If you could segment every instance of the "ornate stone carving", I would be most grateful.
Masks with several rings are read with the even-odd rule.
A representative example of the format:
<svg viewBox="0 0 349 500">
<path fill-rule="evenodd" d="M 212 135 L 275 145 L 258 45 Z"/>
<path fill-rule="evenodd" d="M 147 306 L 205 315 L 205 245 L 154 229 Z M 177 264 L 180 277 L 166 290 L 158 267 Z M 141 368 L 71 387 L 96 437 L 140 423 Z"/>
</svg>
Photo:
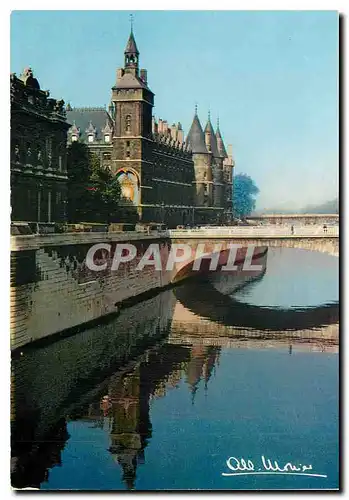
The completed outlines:
<svg viewBox="0 0 349 500">
<path fill-rule="evenodd" d="M 20 151 L 19 144 L 16 144 L 14 150 L 14 154 L 15 162 L 18 163 L 20 162 Z"/>
<path fill-rule="evenodd" d="M 31 147 L 29 146 L 28 145 L 26 156 L 26 163 L 30 165 L 31 165 L 32 155 Z"/>
</svg>

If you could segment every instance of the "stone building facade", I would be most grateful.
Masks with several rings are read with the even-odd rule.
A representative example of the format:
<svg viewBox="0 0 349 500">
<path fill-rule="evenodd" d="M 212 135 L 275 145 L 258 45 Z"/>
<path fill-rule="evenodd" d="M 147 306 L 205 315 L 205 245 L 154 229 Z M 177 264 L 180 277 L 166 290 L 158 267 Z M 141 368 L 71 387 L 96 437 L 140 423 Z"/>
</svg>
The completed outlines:
<svg viewBox="0 0 349 500">
<path fill-rule="evenodd" d="M 66 120 L 66 114 L 63 101 L 49 98 L 49 92 L 40 90 L 40 86 L 31 69 L 27 68 L 19 78 L 14 74 L 10 75 L 11 106 L 11 221 L 52 222 L 64 222 L 66 214 L 67 180 L 66 159 L 67 133 L 69 126 Z"/>
<path fill-rule="evenodd" d="M 86 143 L 92 152 L 98 155 L 103 165 L 110 168 L 121 184 L 124 202 L 136 206 L 140 221 L 163 223 L 170 227 L 189 224 L 207 224 L 229 222 L 232 217 L 232 187 L 233 163 L 232 156 L 227 154 L 219 128 L 215 133 L 209 118 L 204 132 L 196 112 L 189 134 L 185 139 L 181 123 L 169 125 L 167 121 L 160 119 L 156 120 L 152 113 L 154 102 L 154 95 L 148 86 L 147 71 L 139 68 L 139 53 L 132 30 L 125 51 L 124 67 L 117 70 L 116 82 L 112 89 L 111 102 L 107 110 L 103 108 L 67 108 L 67 118 L 72 125 L 68 134 L 69 143 L 78 140 Z"/>
</svg>

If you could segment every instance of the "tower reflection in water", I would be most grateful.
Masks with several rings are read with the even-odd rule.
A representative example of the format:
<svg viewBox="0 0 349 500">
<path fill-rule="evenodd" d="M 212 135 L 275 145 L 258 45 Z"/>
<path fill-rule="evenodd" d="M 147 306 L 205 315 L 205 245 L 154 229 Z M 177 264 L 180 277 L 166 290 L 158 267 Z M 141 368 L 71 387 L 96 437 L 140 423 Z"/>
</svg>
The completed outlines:
<svg viewBox="0 0 349 500">
<path fill-rule="evenodd" d="M 85 463 L 76 464 L 75 457 L 81 458 L 87 450 L 78 449 L 75 423 L 84 425 L 88 420 L 94 427 L 103 429 L 102 447 L 108 458 L 112 456 L 120 471 L 126 489 L 136 489 L 137 467 L 145 461 L 148 467 L 146 448 L 152 437 L 151 408 L 153 399 L 164 397 L 169 390 L 178 386 L 181 393 L 186 387 L 189 391 L 187 403 L 194 404 L 199 390 L 205 391 L 220 359 L 220 354 L 232 348 L 286 348 L 289 354 L 300 349 L 333 352 L 338 351 L 338 301 L 326 302 L 327 291 L 322 302 L 303 308 L 268 308 L 236 300 L 234 293 L 241 285 L 246 290 L 253 287 L 253 283 L 231 277 L 218 281 L 214 276 L 212 281 L 198 284 L 189 282 L 122 311 L 116 319 L 70 337 L 64 338 L 45 347 L 24 350 L 24 355 L 12 360 L 12 430 L 11 434 L 12 470 L 12 485 L 17 488 L 34 487 L 45 489 L 68 489 L 69 475 L 84 469 Z M 70 483 L 82 490 L 87 483 L 94 489 L 94 479 L 80 478 Z M 57 465 L 63 465 L 58 482 L 49 471 Z M 118 472 L 115 471 L 116 480 L 108 484 L 114 489 L 121 489 Z M 254 277 L 254 284 L 263 281 L 264 272 Z M 101 474 L 104 475 L 103 463 L 99 462 Z M 155 405 L 152 420 L 157 421 Z M 229 373 L 234 377 L 234 368 Z"/>
<path fill-rule="evenodd" d="M 191 394 L 192 404 L 201 380 L 206 391 L 215 366 L 219 358 L 221 348 L 216 346 L 198 346 L 188 347 L 166 344 L 158 348 L 148 351 L 142 360 L 130 370 L 112 377 L 108 384 L 107 393 L 94 403 L 90 404 L 87 410 L 87 414 L 83 415 L 84 410 L 78 411 L 82 417 L 94 420 L 96 424 L 110 432 L 110 444 L 109 451 L 122 470 L 122 479 L 127 489 L 134 489 L 138 464 L 145 463 L 145 449 L 152 435 L 152 427 L 149 414 L 152 400 L 166 396 L 167 391 L 177 387 L 181 380 L 185 379 Z"/>
</svg>

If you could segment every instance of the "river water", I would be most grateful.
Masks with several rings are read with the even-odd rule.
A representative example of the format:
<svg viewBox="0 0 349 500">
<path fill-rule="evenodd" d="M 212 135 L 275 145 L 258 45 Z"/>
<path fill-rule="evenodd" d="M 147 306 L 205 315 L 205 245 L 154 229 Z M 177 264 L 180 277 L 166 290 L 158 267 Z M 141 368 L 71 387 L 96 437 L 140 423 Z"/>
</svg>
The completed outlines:
<svg viewBox="0 0 349 500">
<path fill-rule="evenodd" d="M 168 490 L 335 489 L 339 487 L 338 333 L 338 259 L 324 254 L 291 249 L 269 249 L 266 271 L 247 283 L 234 284 L 229 277 L 213 275 L 202 281 L 189 281 L 122 311 L 117 318 L 45 346 L 24 349 L 12 362 L 12 486 L 19 488 L 31 486 L 43 490 Z"/>
</svg>

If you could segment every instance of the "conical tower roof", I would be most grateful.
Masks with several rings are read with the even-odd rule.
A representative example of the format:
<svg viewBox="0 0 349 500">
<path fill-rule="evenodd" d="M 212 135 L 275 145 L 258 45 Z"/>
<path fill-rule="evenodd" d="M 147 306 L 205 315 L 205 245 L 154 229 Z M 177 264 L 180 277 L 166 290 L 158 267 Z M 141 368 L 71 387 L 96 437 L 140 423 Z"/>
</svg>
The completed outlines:
<svg viewBox="0 0 349 500">
<path fill-rule="evenodd" d="M 134 35 L 132 29 L 125 49 L 125 54 L 135 54 L 139 55 L 139 53 L 135 40 Z"/>
<path fill-rule="evenodd" d="M 227 158 L 228 157 L 223 140 L 220 132 L 219 125 L 218 123 L 217 125 L 216 138 L 219 155 L 223 158 Z"/>
<path fill-rule="evenodd" d="M 204 132 L 210 134 L 210 145 L 212 154 L 215 158 L 219 158 L 221 156 L 218 150 L 216 135 L 215 135 L 211 121 L 209 116 Z"/>
<path fill-rule="evenodd" d="M 193 121 L 186 140 L 186 143 L 193 153 L 208 153 L 205 143 L 205 137 L 196 110 Z"/>
</svg>

